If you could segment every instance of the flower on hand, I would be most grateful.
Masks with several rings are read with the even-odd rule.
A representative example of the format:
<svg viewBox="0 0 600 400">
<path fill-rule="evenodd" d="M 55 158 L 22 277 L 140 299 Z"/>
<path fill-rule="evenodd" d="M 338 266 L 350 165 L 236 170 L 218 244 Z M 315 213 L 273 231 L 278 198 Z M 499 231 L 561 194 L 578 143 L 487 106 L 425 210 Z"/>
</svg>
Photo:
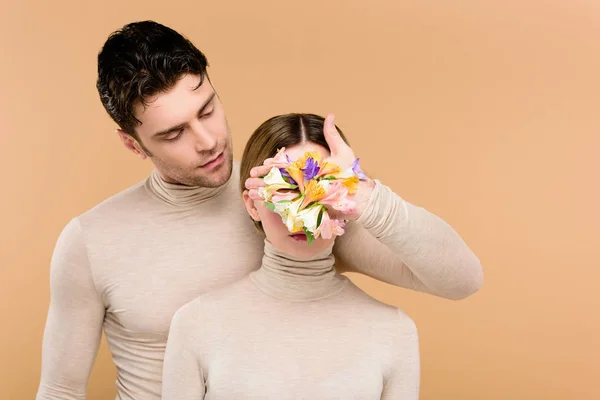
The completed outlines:
<svg viewBox="0 0 600 400">
<path fill-rule="evenodd" d="M 272 168 L 264 178 L 265 187 L 259 188 L 259 194 L 268 208 L 281 216 L 283 222 L 291 233 L 304 231 L 310 244 L 315 238 L 322 237 L 326 239 L 342 235 L 344 231 L 345 222 L 331 218 L 328 212 L 328 207 L 345 214 L 354 212 L 357 206 L 356 202 L 347 196 L 356 193 L 358 181 L 368 179 L 360 168 L 359 159 L 355 160 L 352 167 L 342 171 L 339 165 L 323 160 L 319 152 L 307 152 L 297 160 L 293 161 L 284 153 L 285 147 L 278 151 L 277 155 L 264 165 Z"/>
</svg>

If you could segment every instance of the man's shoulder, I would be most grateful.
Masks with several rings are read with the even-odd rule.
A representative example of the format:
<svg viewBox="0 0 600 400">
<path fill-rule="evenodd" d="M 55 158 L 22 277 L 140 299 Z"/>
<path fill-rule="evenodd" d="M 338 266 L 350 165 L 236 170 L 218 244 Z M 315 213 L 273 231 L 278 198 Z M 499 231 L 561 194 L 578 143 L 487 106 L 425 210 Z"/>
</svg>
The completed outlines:
<svg viewBox="0 0 600 400">
<path fill-rule="evenodd" d="M 139 207 L 143 202 L 148 200 L 149 196 L 146 186 L 147 177 L 113 195 L 103 200 L 99 203 L 77 216 L 76 218 L 85 223 L 91 221 L 101 219 L 101 220 L 110 219 L 113 215 L 117 215 L 124 211 L 130 211 L 134 208 Z"/>
</svg>

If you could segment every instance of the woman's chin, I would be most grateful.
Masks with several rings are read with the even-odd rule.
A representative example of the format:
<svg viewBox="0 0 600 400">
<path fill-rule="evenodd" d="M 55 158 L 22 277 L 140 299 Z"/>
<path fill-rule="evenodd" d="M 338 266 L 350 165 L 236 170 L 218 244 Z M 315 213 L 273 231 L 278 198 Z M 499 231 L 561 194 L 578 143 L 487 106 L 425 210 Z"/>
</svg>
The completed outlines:
<svg viewBox="0 0 600 400">
<path fill-rule="evenodd" d="M 281 240 L 274 241 L 270 240 L 273 245 L 283 252 L 296 258 L 303 259 L 309 259 L 322 252 L 333 244 L 333 239 L 325 240 L 321 238 L 314 239 L 309 245 L 308 243 L 308 239 L 304 233 L 289 234 L 286 238 L 277 238 Z"/>
</svg>

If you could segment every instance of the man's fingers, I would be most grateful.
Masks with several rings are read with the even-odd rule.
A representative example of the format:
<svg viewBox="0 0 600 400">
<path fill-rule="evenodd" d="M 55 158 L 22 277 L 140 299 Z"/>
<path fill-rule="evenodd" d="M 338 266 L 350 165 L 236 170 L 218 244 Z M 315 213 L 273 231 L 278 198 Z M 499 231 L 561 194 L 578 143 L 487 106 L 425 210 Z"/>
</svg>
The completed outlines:
<svg viewBox="0 0 600 400">
<path fill-rule="evenodd" d="M 340 134 L 335 126 L 335 116 L 332 114 L 328 114 L 325 120 L 324 127 L 324 134 L 326 141 L 330 148 L 332 157 L 336 155 L 346 147 L 348 147 L 342 138 Z"/>
<path fill-rule="evenodd" d="M 245 186 L 247 190 L 257 189 L 261 187 L 265 187 L 266 185 L 263 179 L 261 178 L 248 178 L 245 182 Z"/>
<path fill-rule="evenodd" d="M 248 195 L 251 199 L 256 200 L 262 200 L 261 196 L 258 194 L 258 190 L 254 189 L 250 189 L 248 192 Z"/>
<path fill-rule="evenodd" d="M 267 175 L 270 171 L 272 168 L 272 166 L 262 165 L 263 166 L 258 166 L 251 169 L 250 174 L 251 177 L 255 178 Z"/>
</svg>

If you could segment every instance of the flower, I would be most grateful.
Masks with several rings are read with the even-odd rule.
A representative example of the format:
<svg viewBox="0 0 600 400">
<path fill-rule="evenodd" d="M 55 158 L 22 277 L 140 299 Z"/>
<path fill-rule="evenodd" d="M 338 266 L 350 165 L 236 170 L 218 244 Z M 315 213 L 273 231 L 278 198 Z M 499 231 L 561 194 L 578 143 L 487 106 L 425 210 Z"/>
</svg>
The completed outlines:
<svg viewBox="0 0 600 400">
<path fill-rule="evenodd" d="M 278 213 L 281 217 L 283 222 L 291 233 L 294 233 L 302 231 L 304 226 L 302 219 L 298 218 L 300 204 L 302 200 L 301 198 L 294 201 L 281 203 L 276 204 L 274 211 Z"/>
<path fill-rule="evenodd" d="M 301 193 L 304 193 L 304 175 L 297 161 L 287 167 L 286 170 L 292 179 L 296 182 L 299 189 Z"/>
<path fill-rule="evenodd" d="M 340 182 L 336 180 L 337 181 L 320 181 L 326 192 L 325 196 L 319 201 L 323 204 L 332 204 L 342 197 L 346 196 L 348 191 Z"/>
<path fill-rule="evenodd" d="M 307 208 L 299 212 L 297 218 L 298 220 L 302 221 L 303 227 L 310 232 L 315 232 L 317 229 L 318 218 L 320 213 L 322 212 L 322 206 L 312 206 L 314 207 Z"/>
<path fill-rule="evenodd" d="M 347 178 L 346 178 L 342 180 L 342 184 L 348 189 L 349 194 L 355 194 L 357 191 L 357 186 L 359 182 L 359 178 L 355 175 L 354 176 Z"/>
<path fill-rule="evenodd" d="M 355 158 L 357 159 L 353 162 L 352 169 L 354 173 L 358 178 L 360 180 L 368 180 L 368 178 L 366 174 L 361 170 L 360 165 L 360 160 L 359 158 Z"/>
<path fill-rule="evenodd" d="M 331 219 L 328 213 L 325 211 L 323 214 L 321 223 L 317 229 L 315 233 L 315 238 L 320 236 L 324 239 L 329 239 L 334 236 L 342 236 L 345 232 L 343 228 L 345 227 L 345 223 L 336 219 Z"/>
<path fill-rule="evenodd" d="M 310 152 L 305 152 L 305 153 L 302 157 L 297 160 L 297 163 L 303 167 L 305 167 L 308 159 L 311 158 L 319 164 L 321 164 L 322 160 L 322 158 L 320 152 L 314 151 Z"/>
<path fill-rule="evenodd" d="M 336 175 L 336 179 L 340 181 L 348 190 L 349 194 L 354 194 L 356 193 L 359 180 L 357 176 L 352 168 L 347 168 L 347 169 Z"/>
<path fill-rule="evenodd" d="M 272 159 L 269 159 L 265 160 L 264 165 L 267 166 L 275 167 L 280 168 L 284 168 L 291 164 L 291 161 L 288 156 L 284 154 L 285 150 L 285 147 L 282 147 Z"/>
<path fill-rule="evenodd" d="M 277 190 L 284 189 L 293 189 L 297 188 L 297 185 L 290 184 L 284 180 L 279 169 L 277 167 L 273 167 L 268 174 L 264 177 L 264 181 L 266 185 L 262 190 L 259 190 L 259 194 L 265 201 L 270 201 L 272 196 Z"/>
<path fill-rule="evenodd" d="M 338 165 L 325 161 L 322 162 L 319 173 L 317 175 L 318 179 L 320 177 L 325 177 L 325 176 L 338 174 L 342 171 Z"/>
<path fill-rule="evenodd" d="M 317 202 L 323 198 L 326 193 L 324 187 L 314 180 L 309 180 L 305 187 L 304 194 L 304 198 L 300 208 L 304 208 L 315 202 Z"/>
<path fill-rule="evenodd" d="M 297 185 L 297 183 L 290 175 L 285 168 L 279 168 L 282 177 L 287 178 L 288 182 L 292 184 Z"/>
<path fill-rule="evenodd" d="M 277 204 L 283 201 L 283 202 L 287 202 L 291 201 L 296 200 L 299 195 L 297 191 L 286 191 L 284 192 L 279 190 L 272 194 L 271 201 L 272 203 Z"/>
<path fill-rule="evenodd" d="M 356 193 L 359 180 L 368 179 L 360 167 L 359 158 L 355 160 L 352 166 L 343 170 L 335 163 L 323 160 L 319 152 L 305 152 L 303 156 L 293 162 L 288 155 L 284 154 L 285 148 L 281 148 L 273 158 L 264 164 L 272 167 L 267 175 L 263 178 L 266 186 L 259 189 L 259 194 L 265 201 L 265 205 L 271 210 L 280 215 L 282 221 L 290 232 L 294 233 L 304 231 L 307 236 L 309 245 L 315 238 L 321 237 L 327 239 L 344 234 L 345 223 L 332 217 L 328 212 L 332 209 L 338 211 L 342 214 L 353 213 L 357 206 L 351 195 Z"/>
<path fill-rule="evenodd" d="M 344 214 L 349 214 L 355 211 L 357 206 L 356 202 L 345 197 L 343 197 L 332 203 L 331 206 L 334 209 Z"/>
<path fill-rule="evenodd" d="M 302 170 L 304 174 L 304 179 L 308 180 L 312 180 L 315 176 L 316 177 L 320 169 L 318 162 L 313 158 L 312 157 L 308 157 L 306 161 L 305 166 Z"/>
<path fill-rule="evenodd" d="M 355 201 L 347 197 L 349 192 L 347 188 L 338 180 L 329 183 L 329 188 L 325 196 L 319 200 L 319 203 L 330 207 L 345 214 L 351 213 L 355 211 L 357 206 Z"/>
</svg>

